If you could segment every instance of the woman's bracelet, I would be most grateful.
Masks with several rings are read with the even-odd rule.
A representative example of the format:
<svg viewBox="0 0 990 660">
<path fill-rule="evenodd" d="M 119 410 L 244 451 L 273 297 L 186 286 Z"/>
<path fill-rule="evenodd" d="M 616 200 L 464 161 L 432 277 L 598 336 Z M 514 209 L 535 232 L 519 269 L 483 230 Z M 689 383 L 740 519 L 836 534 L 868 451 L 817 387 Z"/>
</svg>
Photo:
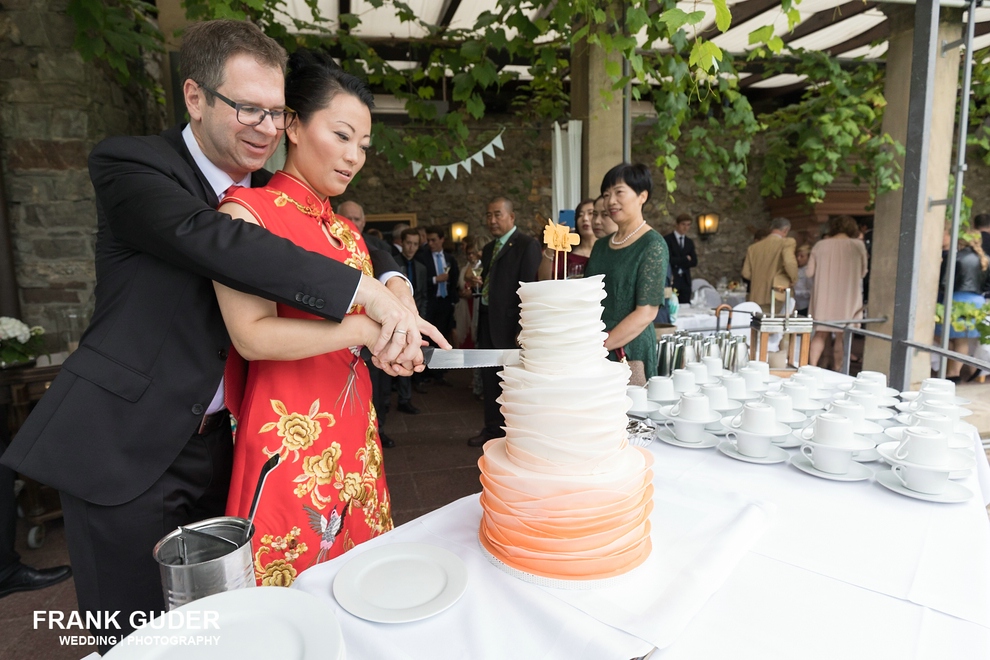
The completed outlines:
<svg viewBox="0 0 990 660">
<path fill-rule="evenodd" d="M 553 260 L 553 255 L 552 253 L 548 255 L 549 254 L 547 253 L 552 251 L 546 248 L 543 252 L 543 257 L 548 260 Z"/>
</svg>

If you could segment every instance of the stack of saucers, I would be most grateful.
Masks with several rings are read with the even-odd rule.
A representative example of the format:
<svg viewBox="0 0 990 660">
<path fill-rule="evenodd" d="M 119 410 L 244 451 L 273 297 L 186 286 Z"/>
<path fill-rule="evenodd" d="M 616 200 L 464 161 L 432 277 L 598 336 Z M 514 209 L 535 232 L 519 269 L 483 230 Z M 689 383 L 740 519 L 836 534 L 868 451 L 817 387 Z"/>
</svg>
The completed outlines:
<svg viewBox="0 0 990 660">
<path fill-rule="evenodd" d="M 949 480 L 955 472 L 965 476 L 975 464 L 973 454 L 950 448 L 948 435 L 937 429 L 923 426 L 912 426 L 904 429 L 899 442 L 895 441 L 882 444 L 877 448 L 881 456 L 893 468 L 877 473 L 877 481 L 888 489 L 905 496 L 941 503 L 954 503 L 967 501 L 973 493 L 960 484 Z"/>
<path fill-rule="evenodd" d="M 854 421 L 833 412 L 818 414 L 812 425 L 802 431 L 804 442 L 801 446 L 801 452 L 791 458 L 791 464 L 803 471 L 817 477 L 841 481 L 858 481 L 868 479 L 873 475 L 873 471 L 853 459 L 857 453 L 873 449 L 875 443 L 855 433 Z"/>
<path fill-rule="evenodd" d="M 726 422 L 725 426 L 732 431 L 726 435 L 726 440 L 718 444 L 718 450 L 729 457 L 742 461 L 761 464 L 779 463 L 787 460 L 788 454 L 784 449 L 774 444 L 774 440 L 781 440 L 790 434 L 791 428 L 786 424 L 776 421 L 776 410 L 767 403 L 757 402 L 747 402 L 740 413 Z"/>
</svg>

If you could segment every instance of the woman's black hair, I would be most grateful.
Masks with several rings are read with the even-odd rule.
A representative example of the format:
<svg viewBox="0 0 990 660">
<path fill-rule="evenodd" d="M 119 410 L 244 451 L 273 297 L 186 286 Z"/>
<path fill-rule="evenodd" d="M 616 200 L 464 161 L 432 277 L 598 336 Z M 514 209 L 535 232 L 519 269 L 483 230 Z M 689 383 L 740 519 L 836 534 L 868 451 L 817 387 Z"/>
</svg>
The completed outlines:
<svg viewBox="0 0 990 660">
<path fill-rule="evenodd" d="M 344 71 L 325 50 L 300 48 L 289 57 L 288 70 L 285 82 L 285 94 L 286 106 L 296 112 L 299 120 L 307 121 L 311 115 L 327 107 L 338 94 L 347 93 L 357 98 L 371 110 L 374 106 L 374 97 L 364 81 Z"/>
<path fill-rule="evenodd" d="M 603 178 L 600 191 L 603 195 L 606 190 L 619 183 L 624 183 L 632 189 L 638 195 L 645 190 L 648 194 L 647 202 L 652 194 L 652 178 L 649 168 L 643 164 L 636 164 L 622 163 L 610 169 Z"/>
</svg>

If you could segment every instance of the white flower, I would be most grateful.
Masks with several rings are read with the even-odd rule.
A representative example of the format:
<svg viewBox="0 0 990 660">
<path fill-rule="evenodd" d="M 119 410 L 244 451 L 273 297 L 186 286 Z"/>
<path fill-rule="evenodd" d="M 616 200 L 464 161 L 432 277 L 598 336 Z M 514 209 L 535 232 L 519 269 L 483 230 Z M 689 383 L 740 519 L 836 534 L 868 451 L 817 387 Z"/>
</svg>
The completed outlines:
<svg viewBox="0 0 990 660">
<path fill-rule="evenodd" d="M 31 329 L 25 324 L 19 320 L 9 317 L 0 317 L 0 339 L 6 340 L 13 339 L 21 343 L 25 343 L 31 338 Z"/>
</svg>

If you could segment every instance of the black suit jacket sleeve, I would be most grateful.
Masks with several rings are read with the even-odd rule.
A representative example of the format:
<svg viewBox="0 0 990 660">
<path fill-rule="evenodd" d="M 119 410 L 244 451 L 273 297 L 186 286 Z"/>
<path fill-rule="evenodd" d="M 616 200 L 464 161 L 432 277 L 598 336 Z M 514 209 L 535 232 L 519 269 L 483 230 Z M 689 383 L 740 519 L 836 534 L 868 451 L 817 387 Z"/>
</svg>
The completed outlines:
<svg viewBox="0 0 990 660">
<path fill-rule="evenodd" d="M 670 264 L 673 268 L 690 269 L 697 266 L 697 258 L 694 243 L 690 238 L 685 237 L 683 251 L 680 247 L 673 232 L 664 237 L 668 245 L 668 249 L 670 257 Z"/>
<path fill-rule="evenodd" d="M 206 203 L 188 192 L 197 183 L 188 181 L 190 167 L 166 140 L 156 136 L 111 138 L 100 143 L 90 155 L 89 166 L 98 205 L 106 216 L 111 233 L 124 244 L 232 288 L 256 295 L 338 321 L 346 314 L 362 274 L 355 269 L 318 254 L 306 251 L 254 224 L 235 220 L 214 210 L 215 194 L 202 179 L 198 182 L 205 192 Z M 325 301 L 319 308 L 301 303 L 304 299 Z"/>
</svg>

